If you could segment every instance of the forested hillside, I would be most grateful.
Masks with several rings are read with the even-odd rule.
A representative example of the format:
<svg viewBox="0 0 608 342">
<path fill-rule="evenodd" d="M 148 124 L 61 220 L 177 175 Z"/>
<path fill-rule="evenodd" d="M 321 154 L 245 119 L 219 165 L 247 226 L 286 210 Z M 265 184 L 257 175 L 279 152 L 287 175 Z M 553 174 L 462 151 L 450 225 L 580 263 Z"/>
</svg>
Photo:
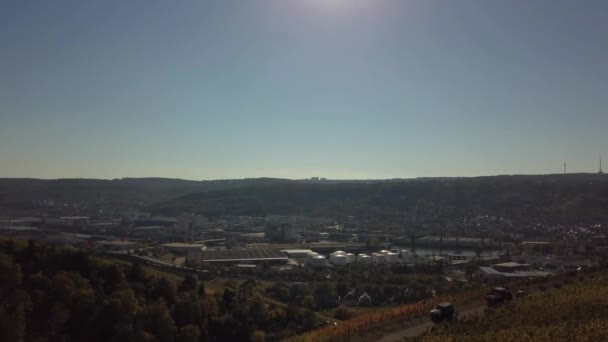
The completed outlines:
<svg viewBox="0 0 608 342">
<path fill-rule="evenodd" d="M 247 341 L 251 339 L 272 341 L 311 329 L 318 323 L 314 312 L 295 306 L 283 306 L 269 305 L 256 295 L 259 291 L 257 281 L 249 280 L 218 292 L 206 290 L 204 284 L 187 275 L 183 280 L 142 269 L 138 264 L 119 263 L 77 251 L 39 245 L 31 241 L 24 246 L 11 240 L 0 240 L 0 341 L 163 341 L 188 342 L 211 341 Z"/>
</svg>

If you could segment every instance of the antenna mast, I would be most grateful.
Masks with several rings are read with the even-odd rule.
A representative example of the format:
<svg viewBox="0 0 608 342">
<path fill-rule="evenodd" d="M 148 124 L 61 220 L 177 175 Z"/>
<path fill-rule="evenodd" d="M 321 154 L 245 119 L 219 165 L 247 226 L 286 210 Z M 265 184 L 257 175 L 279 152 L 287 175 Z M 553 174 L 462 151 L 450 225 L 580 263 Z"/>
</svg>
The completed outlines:
<svg viewBox="0 0 608 342">
<path fill-rule="evenodd" d="M 567 174 L 567 163 L 565 160 L 563 166 L 564 164 L 564 174 Z"/>
<path fill-rule="evenodd" d="M 598 174 L 603 174 L 602 165 L 601 153 L 598 154 L 599 158 L 599 169 Z"/>
</svg>

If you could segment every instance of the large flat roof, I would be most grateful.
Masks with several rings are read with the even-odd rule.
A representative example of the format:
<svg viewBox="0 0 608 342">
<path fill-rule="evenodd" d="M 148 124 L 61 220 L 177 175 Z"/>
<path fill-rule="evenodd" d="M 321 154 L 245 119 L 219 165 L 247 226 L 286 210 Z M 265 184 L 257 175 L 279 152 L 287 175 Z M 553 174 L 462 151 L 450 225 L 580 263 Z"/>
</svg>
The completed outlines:
<svg viewBox="0 0 608 342">
<path fill-rule="evenodd" d="M 289 254 L 300 254 L 313 253 L 313 251 L 309 249 L 284 249 L 286 250 L 281 250 L 281 252 Z"/>
<path fill-rule="evenodd" d="M 418 239 L 420 241 L 433 241 L 454 242 L 479 242 L 483 239 L 480 238 L 464 237 L 443 237 L 443 238 L 439 236 L 425 236 Z"/>
<path fill-rule="evenodd" d="M 494 264 L 493 267 L 527 267 L 531 265 L 527 264 L 522 264 L 515 262 L 506 262 L 504 263 Z"/>
<path fill-rule="evenodd" d="M 36 231 L 41 230 L 38 228 L 26 226 L 0 226 L 0 229 L 4 230 L 21 231 Z"/>
<path fill-rule="evenodd" d="M 135 227 L 132 229 L 138 231 L 151 230 L 168 230 L 171 228 L 164 226 L 153 225 L 151 226 L 145 226 Z"/>
<path fill-rule="evenodd" d="M 101 245 L 118 246 L 122 246 L 133 245 L 137 244 L 137 242 L 129 241 L 118 240 L 114 241 L 97 241 L 94 243 Z"/>
<path fill-rule="evenodd" d="M 503 274 L 503 273 L 498 271 L 491 267 L 479 267 L 479 269 L 483 272 L 487 274 Z"/>
<path fill-rule="evenodd" d="M 247 244 L 247 249 L 265 249 L 269 248 L 285 250 L 286 249 L 303 249 L 326 248 L 336 248 L 359 247 L 365 247 L 365 243 L 347 242 L 314 242 L 312 243 L 283 243 L 279 244 L 269 243 Z"/>
<path fill-rule="evenodd" d="M 545 277 L 551 275 L 551 273 L 550 272 L 540 271 L 519 271 L 521 272 L 502 273 L 507 277 L 515 278 L 520 277 Z"/>
<path fill-rule="evenodd" d="M 491 267 L 479 267 L 479 269 L 487 275 L 500 275 L 506 277 L 512 278 L 531 277 L 531 278 L 536 277 L 545 277 L 551 274 L 550 272 L 542 271 L 529 271 L 507 272 L 502 272 L 498 271 Z"/>
<path fill-rule="evenodd" d="M 173 248 L 200 248 L 204 247 L 204 244 L 183 243 L 167 243 L 161 245 L 162 247 Z"/>
<path fill-rule="evenodd" d="M 235 261 L 252 260 L 252 261 L 275 260 L 287 260 L 288 258 L 285 254 L 278 250 L 274 249 L 255 249 L 253 250 L 231 250 L 209 251 L 202 251 L 201 257 L 203 262 Z"/>
</svg>

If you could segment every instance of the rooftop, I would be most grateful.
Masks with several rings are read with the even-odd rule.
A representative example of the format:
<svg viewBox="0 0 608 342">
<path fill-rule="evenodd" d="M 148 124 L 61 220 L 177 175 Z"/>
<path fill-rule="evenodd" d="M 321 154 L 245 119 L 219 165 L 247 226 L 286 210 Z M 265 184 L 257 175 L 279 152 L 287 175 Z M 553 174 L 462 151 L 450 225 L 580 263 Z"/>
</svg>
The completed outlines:
<svg viewBox="0 0 608 342">
<path fill-rule="evenodd" d="M 289 254 L 302 254 L 313 253 L 313 251 L 309 249 L 284 249 L 286 250 L 281 250 L 281 252 Z"/>
<path fill-rule="evenodd" d="M 550 272 L 540 271 L 529 271 L 507 272 L 502 272 L 498 271 L 491 267 L 479 267 L 479 269 L 487 275 L 500 275 L 505 277 L 514 278 L 523 278 L 530 277 L 528 278 L 539 277 L 545 277 L 551 274 Z"/>
<path fill-rule="evenodd" d="M 39 229 L 34 227 L 24 226 L 0 226 L 0 229 L 3 230 L 22 231 L 37 231 L 41 229 Z"/>
<path fill-rule="evenodd" d="M 141 231 L 146 230 L 166 230 L 170 229 L 170 228 L 163 226 L 154 225 L 150 226 L 142 226 L 133 228 L 133 230 Z"/>
<path fill-rule="evenodd" d="M 527 267 L 531 265 L 527 264 L 522 264 L 515 262 L 504 262 L 506 263 L 494 264 L 493 267 Z"/>
<path fill-rule="evenodd" d="M 248 244 L 247 247 L 249 249 L 261 249 L 272 248 L 284 250 L 285 249 L 304 249 L 325 248 L 329 248 L 344 249 L 348 247 L 365 247 L 365 243 L 345 242 L 315 242 L 313 243 L 290 243 L 278 244 L 270 243 Z"/>
<path fill-rule="evenodd" d="M 260 261 L 265 260 L 288 260 L 287 256 L 280 251 L 275 249 L 256 249 L 254 250 L 232 250 L 210 251 L 203 251 L 201 257 L 204 262 L 219 261 L 231 261 L 254 260 Z"/>
<path fill-rule="evenodd" d="M 130 241 L 118 240 L 114 240 L 116 241 L 100 241 L 94 242 L 99 245 L 114 246 L 128 246 L 137 244 L 136 242 Z"/>
<path fill-rule="evenodd" d="M 40 218 L 32 217 L 23 217 L 14 219 L 10 220 L 13 222 L 40 222 L 41 220 Z"/>
<path fill-rule="evenodd" d="M 168 243 L 160 245 L 163 247 L 170 248 L 203 248 L 204 244 L 183 243 L 176 243 L 178 242 L 174 243 Z"/>
</svg>

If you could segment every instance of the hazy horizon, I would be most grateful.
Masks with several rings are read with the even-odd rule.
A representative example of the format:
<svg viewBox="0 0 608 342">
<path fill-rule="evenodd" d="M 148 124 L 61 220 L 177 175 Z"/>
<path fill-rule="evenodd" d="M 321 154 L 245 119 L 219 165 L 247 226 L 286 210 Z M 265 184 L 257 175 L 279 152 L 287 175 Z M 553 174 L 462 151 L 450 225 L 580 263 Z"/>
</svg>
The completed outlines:
<svg viewBox="0 0 608 342">
<path fill-rule="evenodd" d="M 563 0 L 516 1 L 464 0 L 456 2 L 423 0 L 367 0 L 167 1 L 163 0 L 99 1 L 60 0 L 43 2 L 11 0 L 0 3 L 0 75 L 0 178 L 98 178 L 160 177 L 200 180 L 268 177 L 298 179 L 316 176 L 332 179 L 375 179 L 563 173 L 563 163 L 567 160 L 569 173 L 598 172 L 598 152 L 607 156 L 608 98 L 608 2 L 600 0 L 579 2 Z"/>
<path fill-rule="evenodd" d="M 73 177 L 58 177 L 54 178 L 32 177 L 2 177 L 0 179 L 22 179 L 45 180 L 112 180 L 135 179 L 160 179 L 202 182 L 207 181 L 219 181 L 242 180 L 267 179 L 274 179 L 292 181 L 311 181 L 314 176 L 303 178 L 294 178 L 272 177 L 265 176 L 253 177 L 227 178 L 194 179 L 174 177 L 146 176 L 128 176 L 108 178 Z M 575 173 L 566 173 L 568 174 L 558 173 L 530 174 L 505 174 L 483 175 L 461 176 L 449 176 L 451 175 L 438 176 L 397 177 L 393 178 L 329 178 L 318 176 L 328 181 L 381 181 L 404 180 L 411 180 L 429 178 L 473 178 L 496 177 L 541 176 L 559 176 L 598 175 L 598 172 L 579 172 Z"/>
</svg>

